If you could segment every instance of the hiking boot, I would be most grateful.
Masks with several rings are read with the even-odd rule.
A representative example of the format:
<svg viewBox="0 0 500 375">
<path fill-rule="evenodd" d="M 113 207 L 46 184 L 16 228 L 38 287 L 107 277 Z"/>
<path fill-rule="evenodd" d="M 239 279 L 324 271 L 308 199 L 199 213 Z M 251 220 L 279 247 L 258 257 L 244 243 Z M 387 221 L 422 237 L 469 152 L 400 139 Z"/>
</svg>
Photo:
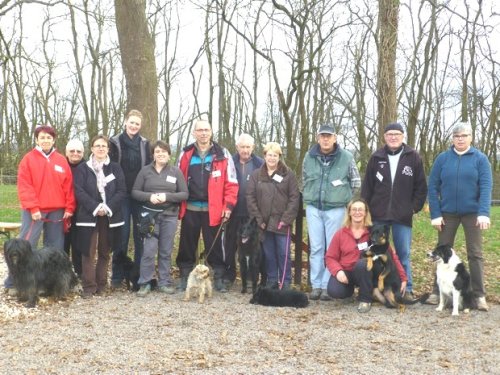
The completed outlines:
<svg viewBox="0 0 500 375">
<path fill-rule="evenodd" d="M 431 294 L 427 299 L 425 302 L 425 304 L 434 305 L 438 305 L 439 303 L 439 295 L 435 294 Z"/>
<path fill-rule="evenodd" d="M 139 291 L 137 292 L 137 296 L 140 297 L 145 297 L 151 290 L 151 285 L 148 283 L 146 284 L 141 285 Z"/>
<path fill-rule="evenodd" d="M 171 286 L 161 286 L 158 288 L 158 292 L 166 294 L 174 294 L 175 292 L 175 288 Z"/>
<path fill-rule="evenodd" d="M 331 301 L 332 299 L 328 294 L 327 289 L 322 289 L 321 291 L 320 300 L 323 301 Z"/>
<path fill-rule="evenodd" d="M 477 300 L 477 306 L 478 310 L 483 311 L 487 311 L 489 310 L 489 306 L 488 306 L 485 298 L 484 296 L 482 297 L 478 297 Z"/>
<path fill-rule="evenodd" d="M 360 302 L 359 307 L 358 305 L 357 311 L 360 313 L 366 313 L 370 311 L 371 307 L 371 303 L 369 302 Z"/>
<path fill-rule="evenodd" d="M 220 292 L 221 293 L 227 293 L 228 291 L 226 288 L 226 286 L 222 280 L 221 278 L 215 278 L 214 281 L 214 288 L 215 290 Z"/>
<path fill-rule="evenodd" d="M 318 288 L 313 288 L 313 289 L 310 294 L 309 297 L 310 300 L 318 300 L 320 297 L 322 293 L 322 289 Z"/>
</svg>

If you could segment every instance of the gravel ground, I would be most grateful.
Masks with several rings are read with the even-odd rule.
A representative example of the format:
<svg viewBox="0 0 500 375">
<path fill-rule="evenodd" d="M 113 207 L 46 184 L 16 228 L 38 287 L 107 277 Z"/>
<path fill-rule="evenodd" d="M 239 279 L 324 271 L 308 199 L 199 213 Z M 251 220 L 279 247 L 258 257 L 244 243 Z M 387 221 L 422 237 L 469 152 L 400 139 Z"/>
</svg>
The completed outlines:
<svg viewBox="0 0 500 375">
<path fill-rule="evenodd" d="M 165 296 L 154 292 L 142 299 L 124 290 L 112 292 L 105 296 L 84 300 L 76 294 L 61 302 L 43 298 L 36 309 L 27 309 L 4 293 L 0 294 L 0 368 L 3 374 L 72 374 L 89 373 L 112 374 L 417 374 L 463 374 L 500 373 L 499 349 L 500 305 L 492 304 L 488 313 L 475 311 L 452 318 L 450 310 L 438 314 L 433 306 L 421 305 L 409 306 L 405 311 L 391 310 L 376 304 L 368 314 L 359 314 L 356 310 L 357 303 L 321 302 L 312 301 L 306 309 L 277 308 L 249 305 L 249 295 L 242 295 L 236 285 L 229 294 L 217 293 L 202 306 L 195 301 L 183 302 L 181 293 Z M 5 265 L 0 257 L 0 278 L 5 277 Z"/>
</svg>

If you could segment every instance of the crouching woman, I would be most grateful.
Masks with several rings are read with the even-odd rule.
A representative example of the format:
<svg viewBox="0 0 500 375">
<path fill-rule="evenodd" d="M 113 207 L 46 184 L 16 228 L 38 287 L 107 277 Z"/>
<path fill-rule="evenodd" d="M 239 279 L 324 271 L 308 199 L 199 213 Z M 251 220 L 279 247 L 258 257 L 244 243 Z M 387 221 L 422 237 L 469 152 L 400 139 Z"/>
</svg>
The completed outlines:
<svg viewBox="0 0 500 375">
<path fill-rule="evenodd" d="M 103 135 L 99 135 L 90 140 L 91 154 L 88 161 L 79 165 L 74 172 L 74 180 L 75 194 L 78 204 L 76 219 L 76 241 L 82 256 L 82 278 L 83 298 L 89 298 L 96 294 L 100 294 L 105 291 L 107 284 L 107 273 L 110 256 L 110 251 L 120 239 L 121 233 L 121 227 L 125 224 L 121 209 L 122 203 L 126 193 L 125 177 L 119 164 L 110 161 L 108 154 L 109 146 L 108 138 Z M 95 259 L 97 253 L 97 263 Z"/>
</svg>

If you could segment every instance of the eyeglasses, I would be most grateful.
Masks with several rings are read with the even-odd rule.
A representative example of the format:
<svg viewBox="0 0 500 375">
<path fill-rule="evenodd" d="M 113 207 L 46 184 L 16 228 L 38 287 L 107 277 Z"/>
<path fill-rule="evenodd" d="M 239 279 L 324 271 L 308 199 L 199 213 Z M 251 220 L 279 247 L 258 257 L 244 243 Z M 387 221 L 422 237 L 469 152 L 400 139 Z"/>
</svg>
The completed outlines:
<svg viewBox="0 0 500 375">
<path fill-rule="evenodd" d="M 205 128 L 207 129 L 195 129 L 196 132 L 209 132 L 212 130 L 209 128 Z"/>
<path fill-rule="evenodd" d="M 80 150 L 67 150 L 71 153 L 74 153 L 81 154 L 84 152 Z"/>
<path fill-rule="evenodd" d="M 396 138 L 403 135 L 403 133 L 385 133 L 385 136 L 389 137 Z"/>
<path fill-rule="evenodd" d="M 103 145 L 97 144 L 99 145 L 94 145 L 91 147 L 98 148 L 108 148 L 108 147 L 107 145 Z"/>
<path fill-rule="evenodd" d="M 365 208 L 361 207 L 351 207 L 350 210 L 352 212 L 364 212 L 365 210 Z"/>
<path fill-rule="evenodd" d="M 468 137 L 470 135 L 468 134 L 454 134 L 453 137 L 455 139 L 464 139 Z"/>
</svg>

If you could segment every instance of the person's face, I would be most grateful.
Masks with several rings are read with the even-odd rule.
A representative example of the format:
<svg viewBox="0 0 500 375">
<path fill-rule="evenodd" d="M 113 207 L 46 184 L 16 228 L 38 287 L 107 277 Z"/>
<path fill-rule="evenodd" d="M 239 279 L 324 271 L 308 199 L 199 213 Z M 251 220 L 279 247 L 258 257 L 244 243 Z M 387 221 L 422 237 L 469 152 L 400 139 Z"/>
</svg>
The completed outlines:
<svg viewBox="0 0 500 375">
<path fill-rule="evenodd" d="M 280 155 L 279 154 L 272 151 L 268 151 L 265 155 L 264 158 L 266 165 L 268 169 L 273 170 L 277 168 L 278 163 L 280 159 Z"/>
<path fill-rule="evenodd" d="M 212 134 L 212 130 L 210 126 L 207 122 L 201 121 L 196 124 L 194 131 L 193 129 L 193 135 L 196 141 L 199 145 L 206 145 L 210 143 L 210 141 Z"/>
<path fill-rule="evenodd" d="M 81 150 L 75 147 L 74 147 L 70 149 L 66 149 L 66 157 L 67 157 L 70 164 L 77 164 L 82 160 L 83 156 L 83 150 Z"/>
<path fill-rule="evenodd" d="M 337 136 L 334 134 L 329 134 L 323 133 L 317 135 L 317 140 L 320 147 L 321 153 L 326 154 L 331 152 L 334 148 L 334 146 L 336 142 Z"/>
<path fill-rule="evenodd" d="M 384 138 L 386 145 L 390 148 L 388 149 L 394 150 L 398 149 L 402 144 L 403 143 L 404 133 L 401 132 L 396 130 L 390 130 L 384 134 Z"/>
<path fill-rule="evenodd" d="M 355 202 L 351 205 L 350 209 L 349 214 L 351 218 L 351 222 L 354 223 L 364 223 L 364 222 L 366 215 L 366 208 L 364 203 L 362 202 Z"/>
<path fill-rule="evenodd" d="M 98 139 L 93 143 L 92 148 L 92 152 L 93 154 L 96 159 L 102 161 L 106 159 L 108 154 L 108 143 L 103 139 Z"/>
<path fill-rule="evenodd" d="M 242 162 L 246 162 L 249 160 L 254 149 L 254 145 L 248 142 L 244 141 L 237 145 L 236 144 L 237 151 L 240 157 L 240 161 Z"/>
<path fill-rule="evenodd" d="M 134 136 L 140 132 L 142 121 L 139 117 L 135 116 L 131 116 L 126 120 L 125 125 L 125 130 L 127 135 L 132 138 Z"/>
<path fill-rule="evenodd" d="M 170 158 L 170 154 L 167 151 L 160 147 L 155 147 L 153 156 L 155 161 L 158 165 L 163 165 L 167 164 Z"/>
<path fill-rule="evenodd" d="M 471 135 L 466 132 L 460 132 L 452 135 L 453 139 L 453 144 L 455 149 L 460 152 L 463 151 L 467 150 L 467 148 L 471 145 L 472 139 Z"/>
<path fill-rule="evenodd" d="M 36 140 L 36 144 L 40 147 L 41 147 L 44 152 L 48 152 L 53 146 L 55 142 L 54 137 L 51 135 L 45 132 L 41 131 L 38 135 Z"/>
</svg>

